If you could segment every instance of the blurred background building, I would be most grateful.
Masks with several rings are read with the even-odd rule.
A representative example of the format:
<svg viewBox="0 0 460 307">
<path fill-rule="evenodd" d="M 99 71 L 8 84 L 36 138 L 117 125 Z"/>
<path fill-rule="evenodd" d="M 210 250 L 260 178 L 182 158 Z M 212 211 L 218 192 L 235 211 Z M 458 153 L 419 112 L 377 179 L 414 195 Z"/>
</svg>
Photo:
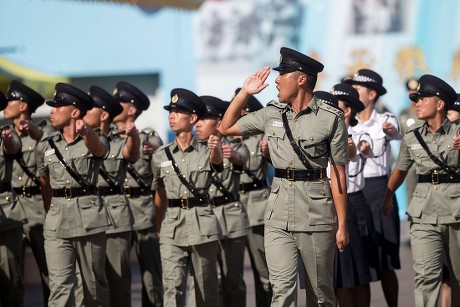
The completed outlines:
<svg viewBox="0 0 460 307">
<path fill-rule="evenodd" d="M 117 81 L 124 80 L 135 84 L 149 95 L 152 106 L 138 118 L 138 127 L 152 126 L 166 139 L 171 138 L 163 105 L 168 103 L 170 89 L 177 87 L 189 88 L 200 95 L 213 95 L 230 100 L 236 87 L 240 86 L 248 74 L 265 65 L 274 66 L 278 64 L 280 46 L 288 46 L 310 55 L 326 65 L 316 89 L 328 90 L 346 76 L 364 67 L 379 71 L 389 92 L 380 101 L 396 115 L 409 104 L 405 88 L 406 78 L 427 73 L 434 74 L 446 80 L 460 93 L 460 2 L 456 0 L 223 0 L 0 0 L 0 90 L 5 91 L 11 79 L 20 80 L 41 92 L 45 97 L 52 97 L 55 82 L 70 82 L 83 89 L 95 84 L 111 91 Z M 269 78 L 270 86 L 257 97 L 265 103 L 278 96 L 274 81 L 277 74 L 273 72 Z M 37 112 L 37 117 L 48 117 L 49 107 L 43 105 Z M 401 204 L 401 215 L 405 210 L 405 203 Z M 403 202 L 405 198 L 402 193 L 398 199 Z M 393 145 L 396 156 L 398 145 Z"/>
</svg>

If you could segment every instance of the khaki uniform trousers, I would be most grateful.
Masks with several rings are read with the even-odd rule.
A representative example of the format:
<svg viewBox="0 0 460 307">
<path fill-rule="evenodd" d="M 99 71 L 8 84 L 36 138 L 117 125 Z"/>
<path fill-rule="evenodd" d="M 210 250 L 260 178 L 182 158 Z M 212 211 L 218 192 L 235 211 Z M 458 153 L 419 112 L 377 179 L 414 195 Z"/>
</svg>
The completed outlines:
<svg viewBox="0 0 460 307">
<path fill-rule="evenodd" d="M 142 307 L 159 307 L 163 306 L 163 295 L 162 272 L 160 253 L 160 246 L 158 237 L 154 226 L 148 228 L 139 230 L 134 230 L 132 233 L 132 238 L 139 264 L 142 278 Z"/>
<path fill-rule="evenodd" d="M 218 242 L 213 240 L 213 242 L 205 243 L 188 247 L 184 247 L 161 243 L 160 246 L 163 271 L 164 299 L 164 307 L 186 306 L 187 277 L 190 261 L 193 268 L 194 285 L 195 293 L 195 302 L 197 307 L 215 307 L 219 306 L 218 290 L 217 263 Z"/>
<path fill-rule="evenodd" d="M 105 273 L 106 253 L 106 233 L 100 233 L 81 237 L 69 238 L 64 239 L 45 236 L 45 249 L 50 281 L 51 294 L 49 300 L 49 306 L 64 307 L 73 306 L 73 287 L 75 279 L 76 269 L 76 263 L 78 263 L 80 270 L 84 296 L 83 301 L 84 307 L 99 306 L 109 306 L 109 295 L 108 284 Z"/>
<path fill-rule="evenodd" d="M 0 306 L 5 307 L 12 307 L 23 306 L 24 286 L 23 279 L 21 274 L 20 261 L 22 242 L 23 229 L 21 224 L 18 224 L 18 227 L 8 230 L 0 231 Z"/>
<path fill-rule="evenodd" d="M 298 262 L 303 260 L 306 272 L 305 280 L 306 284 L 307 305 L 310 307 L 315 306 L 326 306 L 335 307 L 335 295 L 333 285 L 333 265 L 335 250 L 335 238 L 336 230 L 317 232 L 292 232 L 277 228 L 271 227 L 265 224 L 265 249 L 269 272 L 270 279 L 273 289 L 272 307 L 293 307 L 297 306 L 297 284 Z"/>
<path fill-rule="evenodd" d="M 218 261 L 221 272 L 222 302 L 224 307 L 246 307 L 246 285 L 244 279 L 244 257 L 247 238 L 244 235 L 243 237 L 224 239 L 220 240 L 218 244 Z"/>
<path fill-rule="evenodd" d="M 415 223 L 411 223 L 410 232 L 411 244 L 413 260 L 413 266 L 415 273 L 415 302 L 417 307 L 433 307 L 438 306 L 439 293 L 442 280 L 443 254 L 446 255 L 448 265 L 450 273 L 450 277 L 452 300 L 452 306 L 460 306 L 460 223 L 439 225 Z"/>
<path fill-rule="evenodd" d="M 110 299 L 110 306 L 112 307 L 116 306 L 125 307 L 131 306 L 131 266 L 130 259 L 131 239 L 132 231 L 125 232 L 107 234 L 107 243 L 106 254 L 107 258 L 106 265 L 106 274 L 109 285 Z"/>
</svg>

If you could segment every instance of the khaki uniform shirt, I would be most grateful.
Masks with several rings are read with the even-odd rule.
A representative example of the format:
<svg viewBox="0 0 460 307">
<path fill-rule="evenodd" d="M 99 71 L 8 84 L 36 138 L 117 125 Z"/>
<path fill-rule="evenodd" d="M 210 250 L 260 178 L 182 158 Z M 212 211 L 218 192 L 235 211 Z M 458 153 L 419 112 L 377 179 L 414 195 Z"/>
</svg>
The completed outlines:
<svg viewBox="0 0 460 307">
<path fill-rule="evenodd" d="M 140 230 L 149 228 L 155 226 L 155 207 L 153 198 L 151 194 L 147 194 L 136 197 L 129 197 L 129 203 L 134 219 L 133 230 Z M 158 135 L 151 129 L 145 129 L 140 132 L 140 158 L 135 163 L 131 164 L 139 175 L 142 181 L 149 190 L 150 188 L 153 177 L 151 166 L 152 160 L 152 155 L 145 154 L 143 151 L 143 146 L 142 142 L 146 140 L 153 144 L 162 144 L 162 142 Z M 127 171 L 124 185 L 131 188 L 140 188 L 140 186 L 130 173 Z"/>
<path fill-rule="evenodd" d="M 460 185 L 457 183 L 444 183 L 440 184 L 424 183 L 417 183 L 412 199 L 408 207 L 407 212 L 413 222 L 421 223 L 440 224 L 458 223 L 460 220 Z M 460 127 L 458 123 L 452 123 L 446 119 L 436 133 L 432 134 L 429 130 L 426 124 L 421 125 L 419 131 L 423 139 L 427 145 L 431 153 L 443 161 L 450 167 L 459 173 L 460 163 L 459 150 L 453 148 L 452 141 L 453 136 L 458 133 Z M 438 165 L 433 162 L 416 138 L 413 131 L 416 127 L 412 126 L 410 130 L 405 134 L 400 146 L 400 150 L 396 166 L 402 171 L 406 171 L 410 168 L 412 164 L 415 164 L 417 174 L 430 174 L 435 170 L 441 174 L 446 174 Z"/>
<path fill-rule="evenodd" d="M 68 199 L 63 197 L 52 197 L 49 211 L 47 213 L 44 225 L 44 235 L 59 238 L 69 238 L 89 235 L 104 232 L 108 229 L 109 223 L 106 209 L 103 205 L 100 197 L 96 195 L 88 195 Z M 90 153 L 83 140 L 80 136 L 68 144 L 60 132 L 57 132 L 53 137 L 56 146 L 64 158 L 68 165 L 72 167 L 89 185 L 96 186 L 98 175 L 103 159 L 96 158 Z M 49 178 L 52 189 L 62 189 L 67 187 L 74 188 L 82 188 L 79 184 L 65 169 L 61 164 L 54 151 L 49 144 L 47 138 L 43 138 L 37 146 L 36 150 L 38 171 L 40 176 Z M 109 149 L 107 137 L 101 136 L 101 140 L 106 143 Z"/>
<path fill-rule="evenodd" d="M 268 171 L 268 162 L 263 155 L 260 149 L 259 144 L 263 137 L 262 134 L 243 138 L 243 142 L 247 147 L 249 151 L 249 157 L 244 167 L 257 179 L 266 184 L 267 188 L 264 188 L 247 192 L 243 191 L 240 192 L 240 200 L 245 207 L 249 218 L 250 226 L 255 226 L 264 224 L 264 215 L 270 190 L 268 187 L 267 179 Z M 240 184 L 249 183 L 253 183 L 253 178 L 249 175 L 247 171 L 242 171 L 240 179 Z"/>
<path fill-rule="evenodd" d="M 244 236 L 249 233 L 249 220 L 244 206 L 238 201 L 229 202 L 227 204 L 219 205 L 214 208 L 214 212 L 218 220 L 221 233 L 221 238 L 236 238 Z M 219 173 L 215 172 L 213 176 L 222 183 L 222 186 L 227 189 L 227 191 L 234 194 L 238 197 L 240 178 L 242 167 L 235 166 L 227 159 L 223 159 L 223 171 Z M 221 142 L 228 144 L 241 155 L 247 159 L 249 154 L 246 146 L 242 143 L 240 139 L 231 139 L 224 137 Z M 211 184 L 209 191 L 210 197 L 225 197 L 224 193 L 215 185 Z"/>
<path fill-rule="evenodd" d="M 320 102 L 314 97 L 308 107 L 296 114 L 289 105 L 272 101 L 264 108 L 242 117 L 237 124 L 243 136 L 258 134 L 265 134 L 268 140 L 271 159 L 275 168 L 286 169 L 302 169 L 306 168 L 294 151 L 283 127 L 282 112 L 286 113 L 289 125 L 294 138 L 306 156 L 312 168 L 327 168 L 329 162 L 335 165 L 346 165 L 348 161 L 347 140 L 347 130 L 343 118 L 343 114 L 340 110 Z M 328 178 L 315 181 L 292 181 L 275 177 L 273 181 L 272 187 L 265 216 L 266 225 L 292 231 L 319 231 L 334 230 L 337 218 Z"/>
<path fill-rule="evenodd" d="M 168 199 L 178 199 L 184 197 L 199 197 L 199 195 L 192 195 L 188 189 L 181 181 L 173 168 L 172 163 L 167 157 L 164 148 L 169 147 L 172 155 L 182 173 L 187 181 L 192 183 L 201 195 L 207 195 L 211 182 L 211 178 L 213 170 L 209 157 L 210 152 L 206 144 L 193 139 L 192 143 L 186 150 L 182 151 L 178 145 L 176 140 L 158 149 L 153 158 L 152 165 L 154 177 L 152 184 L 152 191 L 160 187 L 164 187 L 166 191 L 166 195 Z M 162 223 L 160 235 L 160 243 L 166 243 L 178 246 L 191 246 L 218 240 L 219 234 L 218 221 L 210 204 L 203 206 L 198 206 L 188 209 L 184 209 L 177 207 L 169 207 Z"/>
<path fill-rule="evenodd" d="M 107 158 L 103 161 L 102 168 L 107 174 L 116 187 L 112 187 L 99 173 L 98 183 L 97 186 L 105 189 L 110 188 L 118 190 L 122 189 L 124 180 L 126 176 L 127 162 L 124 158 L 122 151 L 127 139 L 117 137 L 109 138 L 110 144 L 110 150 Z M 127 197 L 124 193 L 115 194 L 102 196 L 110 215 L 112 216 L 114 225 L 112 225 L 111 229 L 106 232 L 109 233 L 118 233 L 132 230 L 132 225 L 134 221 Z"/>
<path fill-rule="evenodd" d="M 0 193 L 0 231 L 9 230 L 20 227 L 26 222 L 26 214 L 21 204 L 19 203 L 18 198 L 11 190 Z M 0 137 L 0 184 L 11 184 L 12 179 L 13 159 L 12 157 L 7 155 L 4 151 L 4 141 Z M 13 132 L 13 137 L 17 138 L 17 141 L 20 142 L 19 137 Z"/>
<path fill-rule="evenodd" d="M 38 225 L 43 225 L 45 218 L 45 212 L 41 192 L 37 194 L 28 196 L 19 194 L 19 199 L 26 213 L 29 227 L 32 227 Z M 37 166 L 35 155 L 35 148 L 38 142 L 27 135 L 21 136 L 22 148 L 22 158 L 29 171 L 38 179 Z M 17 160 L 14 160 L 13 168 L 12 183 L 13 188 L 22 188 L 25 194 L 27 194 L 27 188 L 37 188 L 36 184 L 24 171 L 19 164 Z"/>
</svg>

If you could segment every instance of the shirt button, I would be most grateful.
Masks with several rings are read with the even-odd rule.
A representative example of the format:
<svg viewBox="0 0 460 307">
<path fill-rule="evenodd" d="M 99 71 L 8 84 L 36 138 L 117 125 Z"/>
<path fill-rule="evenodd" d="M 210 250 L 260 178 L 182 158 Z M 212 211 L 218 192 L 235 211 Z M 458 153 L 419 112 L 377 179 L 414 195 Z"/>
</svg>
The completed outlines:
<svg viewBox="0 0 460 307">
<path fill-rule="evenodd" d="M 446 147 L 449 149 L 452 147 L 449 145 Z"/>
<path fill-rule="evenodd" d="M 182 162 L 185 162 L 185 159 L 181 159 Z"/>
<path fill-rule="evenodd" d="M 184 191 L 184 195 L 187 195 L 188 193 L 188 191 Z"/>
<path fill-rule="evenodd" d="M 314 141 L 314 138 L 312 137 L 310 137 L 310 141 Z"/>
<path fill-rule="evenodd" d="M 165 172 L 168 174 L 171 172 L 167 171 Z"/>
<path fill-rule="evenodd" d="M 436 191 L 438 189 L 436 185 L 434 188 Z"/>
<path fill-rule="evenodd" d="M 32 147 L 28 146 L 30 147 L 27 149 L 32 150 Z"/>
<path fill-rule="evenodd" d="M 111 155 L 112 158 L 116 157 L 114 156 L 116 155 Z"/>
<path fill-rule="evenodd" d="M 21 181 L 22 179 L 22 177 L 18 177 L 18 180 Z"/>
<path fill-rule="evenodd" d="M 51 159 L 48 159 L 49 162 L 51 162 Z"/>
<path fill-rule="evenodd" d="M 65 150 L 68 151 L 68 147 L 65 147 Z"/>
<path fill-rule="evenodd" d="M 289 182 L 289 186 L 292 186 L 292 182 Z"/>
<path fill-rule="evenodd" d="M 124 181 L 127 182 L 128 182 L 128 179 L 126 177 Z"/>
<path fill-rule="evenodd" d="M 419 154 L 416 154 L 416 157 L 419 157 Z"/>
<path fill-rule="evenodd" d="M 321 193 L 322 196 L 325 196 L 326 194 L 323 190 Z"/>
<path fill-rule="evenodd" d="M 292 166 L 293 165 L 293 161 L 290 161 L 289 164 L 290 165 Z"/>
<path fill-rule="evenodd" d="M 213 189 L 209 189 L 210 192 L 213 192 Z"/>
<path fill-rule="evenodd" d="M 70 184 L 70 181 L 68 180 L 65 181 L 67 182 L 65 183 Z"/>
<path fill-rule="evenodd" d="M 224 162 L 223 167 L 226 167 L 228 165 L 225 163 Z"/>
<path fill-rule="evenodd" d="M 9 199 L 9 197 L 6 197 L 6 201 L 10 200 Z"/>
<path fill-rule="evenodd" d="M 200 166 L 197 168 L 200 170 L 203 168 Z"/>
<path fill-rule="evenodd" d="M 251 155 L 254 155 L 255 153 L 256 152 L 251 152 Z"/>
<path fill-rule="evenodd" d="M 436 141 L 431 142 L 434 144 L 436 144 Z"/>
</svg>

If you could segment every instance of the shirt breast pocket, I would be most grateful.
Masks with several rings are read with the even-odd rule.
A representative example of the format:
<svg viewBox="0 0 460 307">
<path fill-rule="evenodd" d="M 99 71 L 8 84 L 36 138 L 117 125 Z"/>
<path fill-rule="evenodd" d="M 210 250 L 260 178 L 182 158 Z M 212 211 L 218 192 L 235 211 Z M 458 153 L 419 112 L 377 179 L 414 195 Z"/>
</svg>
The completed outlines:
<svg viewBox="0 0 460 307">
<path fill-rule="evenodd" d="M 267 138 L 269 145 L 269 147 L 275 148 L 279 148 L 284 140 L 285 136 L 285 132 L 284 128 L 280 127 L 268 127 L 266 133 Z"/>
<path fill-rule="evenodd" d="M 45 158 L 49 168 L 50 176 L 50 177 L 57 178 L 64 178 L 65 169 L 64 167 L 60 162 L 56 155 L 51 155 L 47 157 L 45 157 Z"/>
</svg>

